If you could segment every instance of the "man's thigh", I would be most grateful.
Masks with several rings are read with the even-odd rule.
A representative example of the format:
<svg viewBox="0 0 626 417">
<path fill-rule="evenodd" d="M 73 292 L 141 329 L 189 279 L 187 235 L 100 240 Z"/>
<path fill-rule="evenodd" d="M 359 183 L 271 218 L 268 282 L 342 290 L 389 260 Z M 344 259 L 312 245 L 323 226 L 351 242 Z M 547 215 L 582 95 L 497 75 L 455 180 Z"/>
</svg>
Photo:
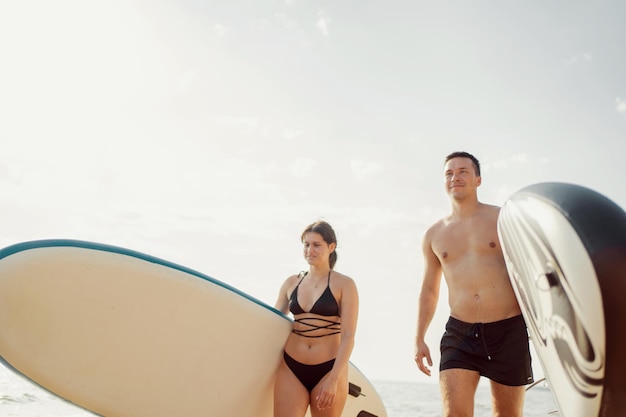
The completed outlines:
<svg viewBox="0 0 626 417">
<path fill-rule="evenodd" d="M 480 374 L 476 371 L 455 368 L 443 370 L 439 372 L 440 387 L 443 404 L 443 416 L 473 416 L 474 406 L 474 398 L 480 377 Z"/>
<path fill-rule="evenodd" d="M 493 412 L 493 416 L 498 417 L 522 417 L 526 386 L 511 386 L 503 385 L 493 381 L 491 381 L 492 404 Z"/>
</svg>

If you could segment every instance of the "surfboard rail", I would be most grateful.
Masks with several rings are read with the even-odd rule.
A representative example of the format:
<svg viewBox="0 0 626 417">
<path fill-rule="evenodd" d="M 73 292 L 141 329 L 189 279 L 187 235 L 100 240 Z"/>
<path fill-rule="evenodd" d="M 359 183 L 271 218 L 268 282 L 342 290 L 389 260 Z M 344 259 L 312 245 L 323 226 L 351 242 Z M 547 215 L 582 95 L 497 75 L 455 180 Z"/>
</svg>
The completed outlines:
<svg viewBox="0 0 626 417">
<path fill-rule="evenodd" d="M 82 240 L 72 239 L 43 239 L 41 240 L 36 240 L 21 242 L 0 249 L 0 260 L 7 257 L 20 252 L 41 248 L 62 247 L 68 247 L 88 249 L 112 253 L 131 257 L 144 260 L 148 262 L 164 266 L 173 269 L 178 270 L 213 283 L 239 295 L 260 306 L 270 310 L 288 320 L 291 319 L 278 310 L 264 302 L 224 282 L 198 271 L 170 261 L 130 249 L 108 244 Z"/>
</svg>

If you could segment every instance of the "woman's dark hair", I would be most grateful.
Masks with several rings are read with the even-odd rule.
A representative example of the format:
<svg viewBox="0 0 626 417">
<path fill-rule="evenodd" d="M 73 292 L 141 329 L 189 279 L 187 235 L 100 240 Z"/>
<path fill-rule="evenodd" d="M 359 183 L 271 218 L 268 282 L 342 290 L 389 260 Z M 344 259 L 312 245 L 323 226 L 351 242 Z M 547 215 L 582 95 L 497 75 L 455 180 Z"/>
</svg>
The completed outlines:
<svg viewBox="0 0 626 417">
<path fill-rule="evenodd" d="M 325 242 L 330 245 L 332 243 L 338 244 L 335 233 L 332 227 L 327 222 L 323 221 L 318 221 L 313 223 L 306 227 L 302 233 L 301 237 L 301 241 L 303 242 L 306 234 L 310 232 L 314 232 L 320 234 Z M 329 255 L 329 264 L 331 269 L 333 269 L 338 257 L 335 246 L 335 250 Z"/>
</svg>

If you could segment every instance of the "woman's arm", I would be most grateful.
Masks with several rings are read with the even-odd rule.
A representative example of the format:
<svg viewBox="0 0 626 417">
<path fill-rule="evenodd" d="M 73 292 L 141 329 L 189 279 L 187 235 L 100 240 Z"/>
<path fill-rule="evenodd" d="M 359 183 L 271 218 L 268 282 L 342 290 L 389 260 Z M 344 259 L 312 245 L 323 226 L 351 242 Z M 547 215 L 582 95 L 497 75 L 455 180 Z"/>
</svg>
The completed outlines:
<svg viewBox="0 0 626 417">
<path fill-rule="evenodd" d="M 294 276 L 290 276 L 292 277 L 287 278 L 281 286 L 275 305 L 275 308 L 280 311 L 284 314 L 289 314 L 289 291 L 293 282 Z"/>
<path fill-rule="evenodd" d="M 334 400 L 339 379 L 343 372 L 347 372 L 349 364 L 349 359 L 353 349 L 358 317 L 359 301 L 358 292 L 355 283 L 351 278 L 344 276 L 341 294 L 340 312 L 341 316 L 341 340 L 332 370 L 324 378 L 323 386 L 317 399 L 317 405 L 320 410 L 331 406 Z"/>
</svg>

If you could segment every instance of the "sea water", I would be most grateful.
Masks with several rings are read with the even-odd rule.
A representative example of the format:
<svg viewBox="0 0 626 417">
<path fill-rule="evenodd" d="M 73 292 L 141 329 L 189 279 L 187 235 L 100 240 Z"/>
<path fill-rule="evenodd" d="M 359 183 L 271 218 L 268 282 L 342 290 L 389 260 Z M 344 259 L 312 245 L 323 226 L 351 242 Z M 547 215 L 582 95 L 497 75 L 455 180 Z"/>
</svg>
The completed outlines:
<svg viewBox="0 0 626 417">
<path fill-rule="evenodd" d="M 441 417 L 441 399 L 438 385 L 433 383 L 424 383 L 389 381 L 372 381 L 384 403 L 389 417 Z M 540 383 L 529 389 L 526 393 L 523 417 L 537 417 L 558 416 L 557 408 L 549 388 L 544 384 Z M 475 417 L 491 417 L 491 403 L 490 388 L 484 379 L 479 386 L 475 398 Z"/>
<path fill-rule="evenodd" d="M 0 417 L 92 417 L 95 415 L 57 397 L 1 365 L 0 366 Z M 441 413 L 441 403 L 438 384 L 392 381 L 372 381 L 384 403 L 389 417 L 439 417 Z M 556 407 L 549 389 L 544 385 L 539 384 L 527 391 L 525 404 L 524 417 L 533 417 L 559 415 L 555 411 Z M 476 394 L 475 417 L 487 417 L 491 416 L 489 385 L 481 383 Z"/>
</svg>

